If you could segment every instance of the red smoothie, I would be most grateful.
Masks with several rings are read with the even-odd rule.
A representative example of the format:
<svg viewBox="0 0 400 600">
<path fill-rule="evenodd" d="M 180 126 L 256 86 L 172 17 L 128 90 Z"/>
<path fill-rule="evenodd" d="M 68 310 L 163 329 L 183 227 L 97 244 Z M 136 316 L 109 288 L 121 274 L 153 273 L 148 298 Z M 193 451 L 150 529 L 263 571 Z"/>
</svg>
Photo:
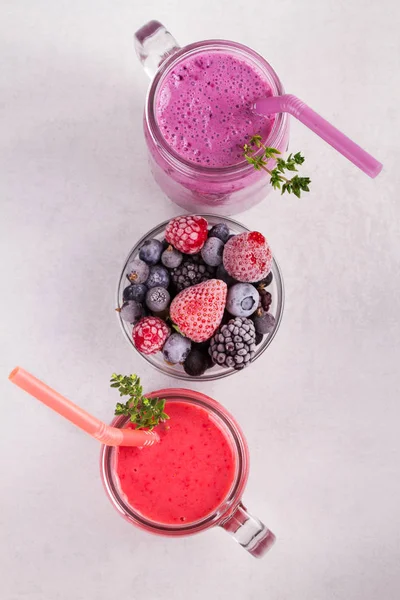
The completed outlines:
<svg viewBox="0 0 400 600">
<path fill-rule="evenodd" d="M 120 447 L 117 452 L 116 471 L 122 494 L 133 509 L 149 520 L 166 525 L 176 525 L 189 524 L 205 517 L 213 512 L 226 499 L 235 478 L 236 467 L 234 451 L 230 439 L 217 422 L 206 410 L 193 404 L 179 401 L 167 401 L 166 411 L 170 418 L 166 423 L 159 425 L 156 429 L 161 439 L 160 443 L 147 448 Z"/>
<path fill-rule="evenodd" d="M 210 51 L 184 59 L 162 80 L 156 101 L 156 117 L 161 132 L 167 143 L 182 157 L 201 166 L 222 167 L 230 166 L 243 161 L 243 146 L 254 134 L 260 134 L 265 141 L 273 127 L 274 115 L 269 118 L 257 114 L 251 109 L 257 99 L 272 95 L 271 88 L 263 75 L 253 65 L 225 52 Z"/>
</svg>

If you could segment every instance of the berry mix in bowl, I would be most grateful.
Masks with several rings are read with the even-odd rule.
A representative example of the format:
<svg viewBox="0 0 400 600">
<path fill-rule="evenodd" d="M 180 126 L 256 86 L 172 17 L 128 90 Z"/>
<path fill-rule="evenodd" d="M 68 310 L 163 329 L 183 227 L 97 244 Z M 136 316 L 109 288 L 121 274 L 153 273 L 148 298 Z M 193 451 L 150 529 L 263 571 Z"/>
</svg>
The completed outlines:
<svg viewBox="0 0 400 600">
<path fill-rule="evenodd" d="M 129 254 L 119 279 L 117 293 L 117 313 L 124 335 L 137 352 L 155 367 L 168 375 L 183 379 L 214 380 L 230 375 L 247 367 L 258 358 L 274 338 L 282 317 L 284 298 L 282 275 L 263 233 L 249 230 L 235 220 L 212 215 L 182 215 L 159 225 L 138 241 Z"/>
</svg>

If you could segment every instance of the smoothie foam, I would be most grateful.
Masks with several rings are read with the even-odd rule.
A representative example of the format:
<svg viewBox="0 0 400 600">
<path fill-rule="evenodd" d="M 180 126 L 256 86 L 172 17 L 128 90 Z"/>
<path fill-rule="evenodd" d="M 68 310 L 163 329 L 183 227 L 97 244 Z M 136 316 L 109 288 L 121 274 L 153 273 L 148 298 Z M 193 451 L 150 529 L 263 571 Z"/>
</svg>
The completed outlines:
<svg viewBox="0 0 400 600">
<path fill-rule="evenodd" d="M 208 51 L 185 58 L 169 72 L 161 83 L 156 100 L 156 117 L 161 132 L 165 140 L 179 156 L 198 165 L 213 167 L 225 167 L 235 165 L 243 160 L 243 146 L 254 134 L 260 134 L 264 140 L 268 137 L 274 122 L 274 115 L 270 118 L 256 115 L 251 108 L 257 99 L 272 95 L 271 88 L 261 72 L 253 65 L 225 52 Z"/>
<path fill-rule="evenodd" d="M 206 410 L 193 404 L 176 401 L 167 401 L 166 410 L 171 419 L 155 428 L 161 439 L 159 444 L 143 449 L 128 447 L 120 447 L 117 452 L 116 471 L 123 495 L 133 509 L 149 520 L 168 525 L 180 525 L 194 522 L 212 513 L 226 498 L 234 480 L 236 468 L 234 452 L 228 437 Z"/>
</svg>

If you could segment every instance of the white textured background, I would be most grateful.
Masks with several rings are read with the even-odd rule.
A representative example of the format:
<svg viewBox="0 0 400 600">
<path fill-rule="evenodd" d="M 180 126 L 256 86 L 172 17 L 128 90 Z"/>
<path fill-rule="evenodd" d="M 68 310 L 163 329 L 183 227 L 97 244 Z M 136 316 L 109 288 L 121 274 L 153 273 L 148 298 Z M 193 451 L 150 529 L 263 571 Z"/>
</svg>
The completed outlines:
<svg viewBox="0 0 400 600">
<path fill-rule="evenodd" d="M 218 599 L 241 600 L 398 600 L 400 591 L 399 368 L 400 308 L 399 141 L 399 3 L 394 0 L 282 0 L 278 2 L 140 0 L 2 0 L 0 5 L 1 309 L 0 587 L 2 600 Z M 245 499 L 252 512 L 260 516 L 278 536 L 276 547 L 261 561 L 253 560 L 220 529 L 180 541 L 156 538 L 134 529 L 117 516 L 103 493 L 98 474 L 98 445 L 7 382 L 7 373 L 18 363 L 101 417 L 110 420 L 116 398 L 108 386 L 110 372 L 140 370 L 148 389 L 173 384 L 134 356 L 120 333 L 114 313 L 114 288 L 121 263 L 133 243 L 155 223 L 181 212 L 158 191 L 148 171 L 141 125 L 141 114 L 148 81 L 133 53 L 132 32 L 152 17 L 163 21 L 182 44 L 214 36 L 233 39 L 254 47 L 274 65 L 287 90 L 300 96 L 385 163 L 385 171 L 373 182 L 296 122 L 292 126 L 291 149 L 305 152 L 307 172 L 313 179 L 312 192 L 302 200 L 274 195 L 238 219 L 265 232 L 283 268 L 288 300 L 282 326 L 272 346 L 255 366 L 232 379 L 196 387 L 225 403 L 244 426 L 252 454 L 251 476 Z"/>
</svg>

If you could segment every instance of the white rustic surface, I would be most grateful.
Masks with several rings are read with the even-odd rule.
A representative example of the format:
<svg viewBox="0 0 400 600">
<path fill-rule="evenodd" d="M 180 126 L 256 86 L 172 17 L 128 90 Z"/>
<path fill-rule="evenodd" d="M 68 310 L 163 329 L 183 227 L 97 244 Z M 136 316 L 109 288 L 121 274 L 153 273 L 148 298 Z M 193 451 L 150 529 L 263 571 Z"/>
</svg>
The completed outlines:
<svg viewBox="0 0 400 600">
<path fill-rule="evenodd" d="M 397 600 L 400 586 L 399 376 L 400 302 L 400 232 L 398 144 L 399 134 L 399 4 L 392 0 L 373 3 L 360 0 L 283 0 L 276 3 L 204 0 L 196 4 L 174 0 L 80 0 L 2 0 L 0 11 L 1 296 L 1 358 L 0 587 L 3 600 L 215 599 L 228 600 Z M 377 180 L 371 180 L 297 123 L 292 124 L 291 149 L 305 152 L 307 173 L 313 177 L 312 193 L 302 200 L 274 195 L 238 219 L 266 233 L 283 269 L 288 298 L 282 326 L 271 348 L 254 367 L 233 378 L 204 386 L 193 385 L 225 403 L 242 424 L 250 444 L 253 465 L 245 500 L 252 512 L 260 516 L 278 536 L 276 547 L 261 561 L 253 560 L 220 529 L 180 541 L 153 537 L 132 528 L 116 515 L 104 494 L 98 474 L 98 445 L 8 383 L 6 374 L 18 363 L 107 421 L 111 417 L 116 396 L 107 388 L 110 372 L 139 370 L 150 389 L 175 383 L 135 358 L 119 331 L 113 310 L 117 272 L 130 246 L 155 223 L 179 213 L 179 209 L 161 195 L 148 171 L 140 119 L 148 81 L 134 55 L 131 33 L 151 17 L 164 21 L 182 44 L 210 37 L 233 39 L 254 47 L 275 66 L 287 90 L 300 96 L 384 162 L 385 170 Z"/>
</svg>

